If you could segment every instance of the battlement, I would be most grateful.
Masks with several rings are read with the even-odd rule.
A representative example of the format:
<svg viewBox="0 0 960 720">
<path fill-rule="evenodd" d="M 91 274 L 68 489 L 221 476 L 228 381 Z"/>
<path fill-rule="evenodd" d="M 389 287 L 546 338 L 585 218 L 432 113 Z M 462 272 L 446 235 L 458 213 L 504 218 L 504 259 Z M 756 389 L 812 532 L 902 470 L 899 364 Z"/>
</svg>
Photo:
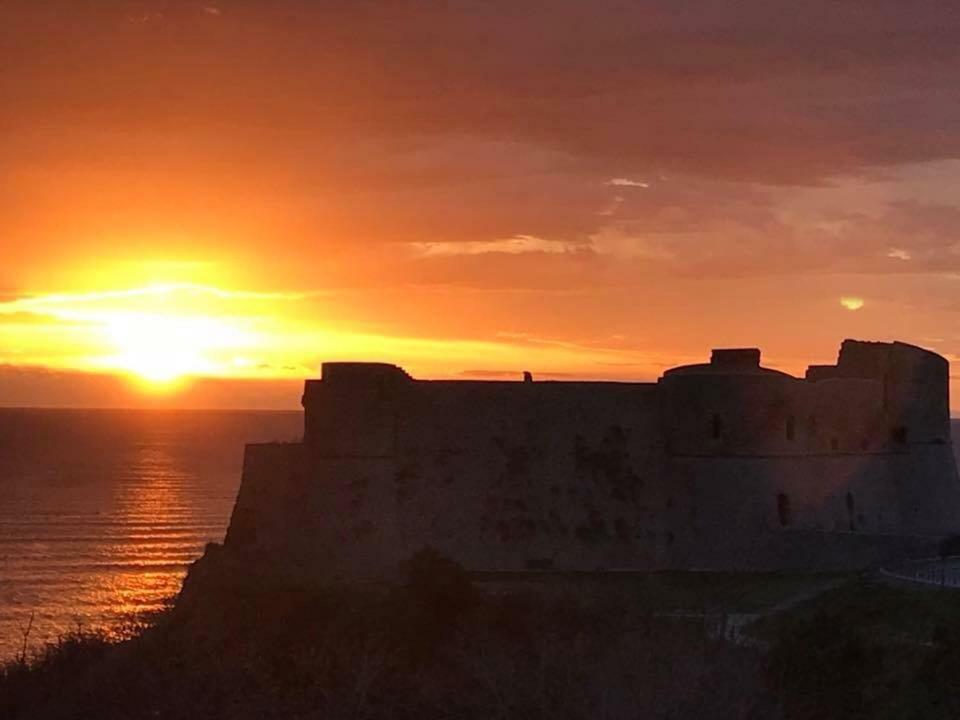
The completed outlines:
<svg viewBox="0 0 960 720">
<path fill-rule="evenodd" d="M 761 352 L 759 348 L 744 348 L 742 349 L 716 349 L 712 350 L 710 364 L 714 366 L 744 368 L 760 368 Z"/>
<path fill-rule="evenodd" d="M 388 363 L 324 362 L 320 380 L 307 380 L 303 398 L 305 413 L 305 441 L 322 454 L 332 456 L 385 457 L 396 453 L 399 428 L 420 418 L 435 417 L 442 433 L 461 426 L 473 412 L 518 417 L 531 413 L 531 403 L 577 416 L 585 405 L 636 403 L 657 418 L 658 436 L 673 453 L 684 455 L 781 455 L 902 451 L 908 443 L 949 442 L 948 373 L 946 360 L 935 353 L 902 343 L 879 343 L 845 340 L 836 365 L 810 365 L 803 379 L 762 366 L 759 348 L 720 348 L 712 350 L 710 362 L 670 368 L 655 386 L 636 383 L 561 382 L 543 383 L 415 380 L 400 367 Z"/>
<path fill-rule="evenodd" d="M 410 381 L 410 377 L 403 369 L 393 364 L 369 362 L 326 362 L 321 365 L 321 380 L 331 383 L 370 383 L 399 382 Z"/>
<path fill-rule="evenodd" d="M 833 365 L 812 365 L 807 368 L 806 379 L 814 381 L 837 378 L 858 378 L 881 379 L 888 378 L 893 374 L 908 372 L 915 374 L 922 373 L 933 379 L 941 379 L 948 373 L 948 361 L 940 355 L 923 348 L 900 342 L 872 342 L 847 339 L 841 345 L 837 363 Z"/>
</svg>

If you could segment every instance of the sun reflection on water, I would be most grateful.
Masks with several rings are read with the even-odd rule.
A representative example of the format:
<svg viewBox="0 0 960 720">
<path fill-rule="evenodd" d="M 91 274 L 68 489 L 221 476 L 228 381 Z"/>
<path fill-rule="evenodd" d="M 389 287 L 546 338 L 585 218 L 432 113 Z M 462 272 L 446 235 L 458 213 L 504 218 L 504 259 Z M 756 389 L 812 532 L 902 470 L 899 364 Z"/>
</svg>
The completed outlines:
<svg viewBox="0 0 960 720">
<path fill-rule="evenodd" d="M 12 657 L 21 647 L 21 629 L 33 613 L 34 621 L 29 639 L 32 649 L 77 629 L 120 628 L 133 617 L 163 609 L 169 597 L 177 593 L 188 565 L 201 554 L 206 542 L 222 540 L 238 485 L 244 443 L 285 437 L 300 430 L 298 415 L 129 411 L 0 411 L 0 566 L 0 660 Z M 18 446 L 15 453 L 3 444 L 13 438 Z"/>
</svg>

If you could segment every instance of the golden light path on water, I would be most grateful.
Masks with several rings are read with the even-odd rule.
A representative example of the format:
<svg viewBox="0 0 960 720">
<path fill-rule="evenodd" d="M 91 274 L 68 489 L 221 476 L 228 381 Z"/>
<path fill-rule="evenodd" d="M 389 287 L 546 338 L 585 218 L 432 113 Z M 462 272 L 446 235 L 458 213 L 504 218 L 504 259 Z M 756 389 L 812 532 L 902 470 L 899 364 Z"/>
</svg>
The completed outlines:
<svg viewBox="0 0 960 720">
<path fill-rule="evenodd" d="M 44 411 L 0 410 L 0 539 L 0 659 L 12 657 L 22 644 L 22 630 L 34 616 L 29 642 L 32 649 L 76 628 L 117 628 L 137 615 L 161 609 L 167 599 L 178 591 L 187 565 L 200 555 L 206 542 L 222 540 L 239 482 L 244 442 L 296 438 L 301 423 L 297 413 L 182 412 L 178 411 Z"/>
</svg>

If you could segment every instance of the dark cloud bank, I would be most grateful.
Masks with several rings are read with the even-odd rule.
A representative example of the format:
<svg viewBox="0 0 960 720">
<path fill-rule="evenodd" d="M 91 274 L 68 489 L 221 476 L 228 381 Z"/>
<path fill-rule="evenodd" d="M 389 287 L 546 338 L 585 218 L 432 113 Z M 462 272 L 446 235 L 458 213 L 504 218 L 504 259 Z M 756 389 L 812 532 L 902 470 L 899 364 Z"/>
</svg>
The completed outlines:
<svg viewBox="0 0 960 720">
<path fill-rule="evenodd" d="M 193 201 L 180 197 L 188 210 L 243 211 L 244 195 L 259 193 L 288 207 L 303 237 L 324 237 L 328 243 L 481 241 L 523 234 L 585 244 L 601 227 L 641 222 L 671 207 L 709 219 L 723 209 L 755 234 L 781 231 L 764 214 L 773 204 L 755 200 L 743 208 L 744 184 L 783 187 L 826 184 L 836 177 L 870 177 L 891 166 L 955 158 L 960 154 L 960 101 L 956 81 L 960 57 L 960 7 L 935 2 L 689 3 L 554 0 L 550 2 L 243 2 L 4 2 L 0 52 L 17 70 L 3 75 L 3 164 L 14 171 L 42 161 L 68 168 L 106 160 L 115 175 L 206 173 L 217 179 L 255 175 L 261 178 Z M 710 179 L 716 186 L 686 207 L 671 188 L 690 179 Z M 636 187 L 612 188 L 604 183 L 617 176 L 652 183 L 654 192 L 638 203 Z M 919 207 L 913 221 L 922 222 L 932 210 Z"/>
</svg>

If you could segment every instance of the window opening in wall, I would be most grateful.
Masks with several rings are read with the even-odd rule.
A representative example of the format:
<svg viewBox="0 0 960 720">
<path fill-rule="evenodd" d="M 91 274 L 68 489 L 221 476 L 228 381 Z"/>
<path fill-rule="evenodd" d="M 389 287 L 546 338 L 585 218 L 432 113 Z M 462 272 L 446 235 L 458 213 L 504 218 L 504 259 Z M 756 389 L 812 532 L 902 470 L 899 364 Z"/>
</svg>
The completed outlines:
<svg viewBox="0 0 960 720">
<path fill-rule="evenodd" d="M 792 416 L 788 416 L 786 423 L 786 436 L 787 440 L 792 441 L 795 439 L 795 418 Z"/>
<path fill-rule="evenodd" d="M 848 492 L 846 495 L 846 506 L 848 517 L 848 524 L 851 531 L 855 530 L 856 526 L 855 521 L 855 502 L 852 493 Z"/>
<path fill-rule="evenodd" d="M 906 426 L 896 426 L 891 429 L 891 440 L 896 443 L 900 444 L 904 444 L 907 442 L 908 430 Z"/>
<path fill-rule="evenodd" d="M 831 450 L 834 451 L 838 451 L 839 449 L 839 442 L 837 438 L 831 438 L 830 445 Z"/>
<path fill-rule="evenodd" d="M 780 526 L 785 527 L 790 525 L 792 520 L 790 501 L 789 495 L 780 492 L 777 496 L 777 509 Z"/>
<path fill-rule="evenodd" d="M 718 414 L 714 414 L 712 418 L 712 438 L 716 440 L 722 438 L 723 429 L 722 418 Z"/>
</svg>

